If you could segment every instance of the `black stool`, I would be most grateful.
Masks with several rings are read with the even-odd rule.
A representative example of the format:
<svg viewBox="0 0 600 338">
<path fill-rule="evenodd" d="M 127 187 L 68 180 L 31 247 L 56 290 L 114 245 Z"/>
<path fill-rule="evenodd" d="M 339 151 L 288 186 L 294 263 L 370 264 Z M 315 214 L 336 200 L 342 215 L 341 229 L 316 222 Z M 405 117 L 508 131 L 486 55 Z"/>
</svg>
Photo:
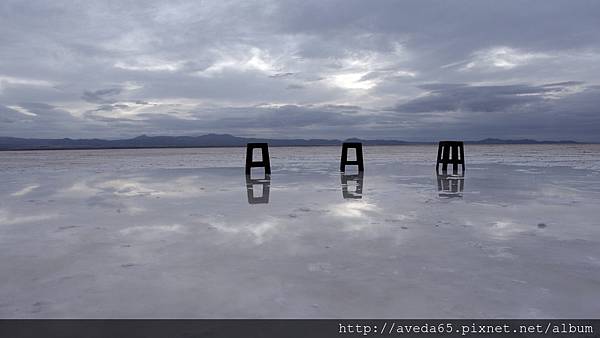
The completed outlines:
<svg viewBox="0 0 600 338">
<path fill-rule="evenodd" d="M 363 157 L 362 148 L 362 143 L 358 142 L 345 142 L 342 146 L 342 151 L 340 167 L 340 171 L 345 173 L 345 165 L 357 165 L 359 173 L 364 171 Z M 348 148 L 352 148 L 356 149 L 356 161 L 348 161 Z"/>
<path fill-rule="evenodd" d="M 245 170 L 246 175 L 251 175 L 251 167 L 264 167 L 265 173 L 266 175 L 270 175 L 271 171 L 269 155 L 268 150 L 268 143 L 247 143 L 246 163 Z M 262 161 L 253 161 L 253 152 L 254 148 L 258 148 L 262 150 Z"/>
<path fill-rule="evenodd" d="M 362 197 L 363 183 L 364 173 L 362 172 L 357 173 L 359 174 L 347 175 L 342 172 L 340 176 L 341 178 L 342 194 L 344 199 L 361 199 Z M 348 188 L 348 182 L 355 182 L 356 186 L 354 191 L 350 191 Z"/>
<path fill-rule="evenodd" d="M 447 171 L 448 164 L 453 164 L 453 172 L 457 172 L 459 163 L 462 167 L 462 171 L 465 172 L 464 149 L 464 145 L 462 141 L 439 141 L 438 152 L 436 166 L 436 171 L 439 171 L 439 166 L 441 162 L 442 166 L 442 171 L 445 172 Z"/>
</svg>

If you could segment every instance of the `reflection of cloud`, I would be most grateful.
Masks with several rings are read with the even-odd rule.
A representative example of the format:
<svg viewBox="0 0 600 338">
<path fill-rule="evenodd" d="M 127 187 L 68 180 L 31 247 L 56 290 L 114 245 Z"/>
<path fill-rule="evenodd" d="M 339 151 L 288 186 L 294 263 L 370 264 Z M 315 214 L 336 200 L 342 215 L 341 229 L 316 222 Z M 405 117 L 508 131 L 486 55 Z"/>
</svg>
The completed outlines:
<svg viewBox="0 0 600 338">
<path fill-rule="evenodd" d="M 514 221 L 509 219 L 502 219 L 492 223 L 487 229 L 490 233 L 490 235 L 503 240 L 510 239 L 514 234 L 519 233 L 526 231 L 522 226 Z"/>
<path fill-rule="evenodd" d="M 375 211 L 379 208 L 374 204 L 372 204 L 365 201 L 351 201 L 339 204 L 332 207 L 331 209 L 336 216 L 356 218 L 367 217 L 367 213 L 371 211 Z"/>
<path fill-rule="evenodd" d="M 262 243 L 267 235 L 274 230 L 275 230 L 278 224 L 275 220 L 267 220 L 249 227 L 248 229 L 256 238 L 256 242 L 258 243 Z"/>
<path fill-rule="evenodd" d="M 99 192 L 99 190 L 90 186 L 84 181 L 77 181 L 70 186 L 66 188 L 58 190 L 56 194 L 60 196 L 65 195 L 74 197 L 81 196 L 79 197 L 88 196 L 92 196 Z"/>
<path fill-rule="evenodd" d="M 120 230 L 120 234 L 128 236 L 129 235 L 141 236 L 145 238 L 155 238 L 163 236 L 170 233 L 173 234 L 180 234 L 185 233 L 184 226 L 177 224 L 173 224 L 171 225 L 158 225 L 138 226 L 128 227 L 124 229 Z"/>
<path fill-rule="evenodd" d="M 582 190 L 574 187 L 570 187 L 557 185 L 553 184 L 545 184 L 540 188 L 536 191 L 531 193 L 533 195 L 538 198 L 543 198 L 554 199 L 566 202 L 567 203 L 569 202 L 583 199 L 582 195 Z"/>
<path fill-rule="evenodd" d="M 217 219 L 210 220 L 209 222 L 213 228 L 224 233 L 235 234 L 250 234 L 255 240 L 256 245 L 264 242 L 279 225 L 278 219 L 271 217 L 269 219 L 250 223 L 244 222 L 234 223 L 233 225 Z"/>
<path fill-rule="evenodd" d="M 110 190 L 114 195 L 121 196 L 143 196 L 160 195 L 162 192 L 151 188 L 137 181 L 133 180 L 118 179 L 116 180 L 111 180 L 103 182 L 95 186 L 103 190 Z"/>
<path fill-rule="evenodd" d="M 39 185 L 29 185 L 31 186 L 27 186 L 20 190 L 11 194 L 11 196 L 23 196 L 29 193 L 35 189 L 39 187 Z"/>
<path fill-rule="evenodd" d="M 152 180 L 145 177 L 127 178 L 111 179 L 99 181 L 95 180 L 91 181 L 80 181 L 76 182 L 71 186 L 60 191 L 59 194 L 63 194 L 77 196 L 94 196 L 103 193 L 109 193 L 116 196 L 128 197 L 141 196 L 153 196 L 185 198 L 200 196 L 205 194 L 204 190 L 197 182 L 197 176 L 187 176 L 169 180 Z"/>
<path fill-rule="evenodd" d="M 331 206 L 332 214 L 333 215 L 340 218 L 344 221 L 344 225 L 347 230 L 358 231 L 371 227 L 373 213 L 381 209 L 374 204 L 368 202 L 364 200 L 353 200 Z"/>
<path fill-rule="evenodd" d="M 24 223 L 35 222 L 51 219 L 56 217 L 56 214 L 34 215 L 30 215 L 24 216 L 14 215 L 10 213 L 7 210 L 3 209 L 0 212 L 0 224 L 5 225 L 11 225 Z"/>
<path fill-rule="evenodd" d="M 198 182 L 198 177 L 194 175 L 174 178 L 160 176 L 156 177 L 149 176 L 126 178 L 103 179 L 96 177 L 89 179 L 83 179 L 75 182 L 70 186 L 57 190 L 54 196 L 60 198 L 73 198 L 84 200 L 89 206 L 115 210 L 119 213 L 134 215 L 149 213 L 148 209 L 141 198 L 165 198 L 177 200 L 193 199 L 208 194 Z"/>
</svg>

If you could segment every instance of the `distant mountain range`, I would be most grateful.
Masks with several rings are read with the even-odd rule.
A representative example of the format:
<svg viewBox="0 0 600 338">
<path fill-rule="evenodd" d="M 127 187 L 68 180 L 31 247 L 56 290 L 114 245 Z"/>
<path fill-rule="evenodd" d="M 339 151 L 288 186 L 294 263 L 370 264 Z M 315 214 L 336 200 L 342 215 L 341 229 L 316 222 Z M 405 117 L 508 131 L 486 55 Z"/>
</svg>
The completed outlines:
<svg viewBox="0 0 600 338">
<path fill-rule="evenodd" d="M 112 140 L 96 139 L 40 139 L 5 137 L 0 137 L 0 150 L 18 150 L 97 149 L 142 148 L 175 148 L 198 147 L 235 147 L 244 146 L 250 142 L 268 142 L 270 146 L 326 146 L 339 145 L 343 142 L 361 142 L 366 145 L 396 145 L 419 144 L 430 144 L 434 142 L 411 142 L 395 140 L 365 140 L 353 138 L 344 141 L 335 139 L 270 139 L 237 137 L 229 134 L 210 134 L 199 136 L 149 136 L 143 135 L 129 139 Z M 515 140 L 505 140 L 488 138 L 483 140 L 465 142 L 472 144 L 548 144 L 563 143 L 574 144 L 574 141 L 539 141 L 527 139 Z"/>
</svg>

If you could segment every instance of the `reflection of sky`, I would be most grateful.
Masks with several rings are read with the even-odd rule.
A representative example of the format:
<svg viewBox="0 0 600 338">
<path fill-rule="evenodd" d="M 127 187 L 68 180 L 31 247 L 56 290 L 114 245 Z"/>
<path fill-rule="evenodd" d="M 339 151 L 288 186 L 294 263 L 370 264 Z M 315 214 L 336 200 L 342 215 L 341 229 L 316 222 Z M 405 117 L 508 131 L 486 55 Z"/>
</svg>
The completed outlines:
<svg viewBox="0 0 600 338">
<path fill-rule="evenodd" d="M 204 168 L 147 168 L 99 170 L 93 164 L 67 171 L 44 168 L 21 170 L 2 167 L 0 199 L 0 273 L 6 281 L 0 285 L 1 317 L 123 317 L 209 317 L 436 316 L 440 317 L 533 316 L 584 316 L 598 313 L 600 302 L 595 291 L 600 280 L 600 229 L 597 225 L 600 177 L 595 171 L 560 167 L 535 167 L 479 164 L 468 167 L 462 199 L 439 198 L 433 166 L 377 161 L 366 169 L 362 200 L 344 200 L 335 163 L 296 166 L 304 157 L 313 158 L 307 150 L 288 162 L 280 158 L 274 163 L 269 204 L 248 204 L 242 167 Z M 152 163 L 151 157 L 131 161 Z"/>
</svg>

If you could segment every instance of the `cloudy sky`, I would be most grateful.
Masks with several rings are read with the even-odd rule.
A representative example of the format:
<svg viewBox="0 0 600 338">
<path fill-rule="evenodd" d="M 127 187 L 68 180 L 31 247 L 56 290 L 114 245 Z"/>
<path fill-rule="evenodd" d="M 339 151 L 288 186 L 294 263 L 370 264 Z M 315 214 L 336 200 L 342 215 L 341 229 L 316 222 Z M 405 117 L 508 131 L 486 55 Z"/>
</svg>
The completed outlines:
<svg viewBox="0 0 600 338">
<path fill-rule="evenodd" d="M 69 138 L 118 138 L 142 135 L 198 135 L 208 133 L 230 133 L 238 136 L 343 138 L 352 137 L 416 140 L 503 138 L 567 139 L 600 142 L 600 1 L 563 0 L 515 1 L 250 1 L 0 1 L 0 136 Z"/>
</svg>

